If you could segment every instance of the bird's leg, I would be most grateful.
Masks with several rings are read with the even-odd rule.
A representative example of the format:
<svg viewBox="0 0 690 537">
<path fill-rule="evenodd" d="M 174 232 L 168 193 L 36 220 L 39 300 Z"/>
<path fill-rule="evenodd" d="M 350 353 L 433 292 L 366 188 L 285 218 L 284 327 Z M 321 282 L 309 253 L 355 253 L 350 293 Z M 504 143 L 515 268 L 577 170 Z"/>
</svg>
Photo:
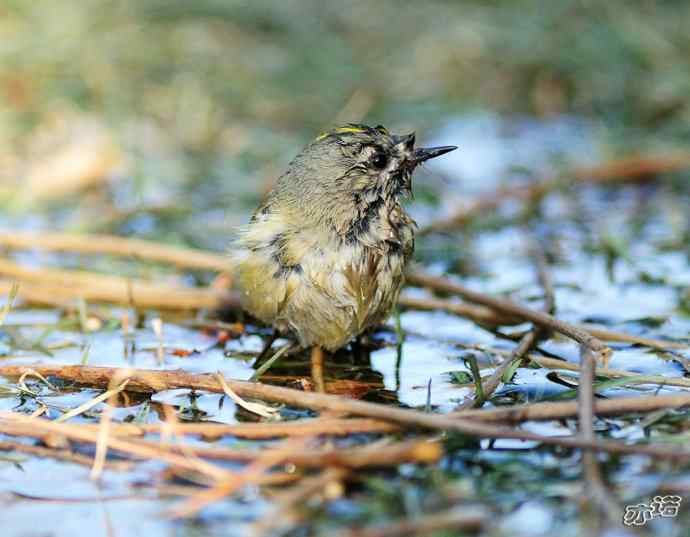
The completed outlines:
<svg viewBox="0 0 690 537">
<path fill-rule="evenodd" d="M 361 364 L 370 365 L 370 349 L 372 348 L 365 343 L 366 336 L 360 334 L 352 341 L 352 354 L 355 364 Z"/>
<path fill-rule="evenodd" d="M 324 350 L 319 346 L 313 346 L 311 350 L 311 374 L 314 385 L 317 392 L 325 392 L 324 371 Z"/>
<path fill-rule="evenodd" d="M 261 351 L 255 360 L 254 364 L 260 364 L 268 355 L 273 344 L 279 336 L 279 333 L 275 328 L 264 345 Z"/>
</svg>

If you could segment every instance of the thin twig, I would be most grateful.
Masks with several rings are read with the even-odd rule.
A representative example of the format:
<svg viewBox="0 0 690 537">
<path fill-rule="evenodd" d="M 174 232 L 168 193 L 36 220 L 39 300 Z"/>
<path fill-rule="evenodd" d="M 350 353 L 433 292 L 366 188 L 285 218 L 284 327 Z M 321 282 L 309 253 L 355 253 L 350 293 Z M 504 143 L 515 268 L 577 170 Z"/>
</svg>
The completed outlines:
<svg viewBox="0 0 690 537">
<path fill-rule="evenodd" d="M 350 448 L 331 448 L 319 449 L 309 448 L 300 444 L 300 448 L 287 452 L 280 448 L 281 456 L 276 464 L 293 464 L 298 467 L 311 468 L 333 467 L 354 468 L 394 466 L 404 463 L 430 464 L 437 462 L 443 454 L 443 448 L 437 440 L 410 440 L 398 442 L 384 440 L 367 445 Z M 205 459 L 241 462 L 253 462 L 267 455 L 271 449 L 262 450 L 186 445 L 182 446 L 172 443 L 165 443 L 133 438 L 132 442 L 144 446 L 156 447 L 172 453 L 186 453 Z"/>
<path fill-rule="evenodd" d="M 437 291 L 458 295 L 469 301 L 486 306 L 501 313 L 513 316 L 521 317 L 546 329 L 560 333 L 591 349 L 601 358 L 602 362 L 606 362 L 611 353 L 611 349 L 587 332 L 578 327 L 564 321 L 555 318 L 550 315 L 522 306 L 510 301 L 493 297 L 467 288 L 444 278 L 434 276 L 426 273 L 417 268 L 409 271 L 406 276 L 409 283 L 433 289 Z"/>
<path fill-rule="evenodd" d="M 293 344 L 286 344 L 275 352 L 273 355 L 262 364 L 261 364 L 250 378 L 249 381 L 257 381 L 285 354 L 293 348 Z"/>
<path fill-rule="evenodd" d="M 482 391 L 485 395 L 480 399 L 475 396 L 459 405 L 456 411 L 460 412 L 465 409 L 473 407 L 480 407 L 487 399 L 491 397 L 501 383 L 506 372 L 517 363 L 523 361 L 528 353 L 537 343 L 545 331 L 539 326 L 533 326 L 531 330 L 524 335 L 510 356 L 501 363 L 482 386 Z M 538 279 L 544 293 L 544 302 L 543 309 L 546 314 L 553 314 L 555 310 L 555 296 L 553 286 L 546 265 L 545 257 L 541 248 L 535 246 L 534 253 L 536 261 Z"/>
<path fill-rule="evenodd" d="M 280 410 L 260 403 L 246 401 L 236 394 L 228 385 L 223 376 L 219 371 L 216 375 L 216 377 L 223 390 L 223 392 L 239 406 L 244 409 L 250 412 L 265 418 L 273 418 Z"/>
<path fill-rule="evenodd" d="M 594 428 L 594 373 L 596 366 L 596 358 L 589 349 L 583 348 L 581 352 L 580 379 L 578 386 L 578 402 L 579 436 L 586 441 L 591 441 L 595 439 Z M 612 521 L 616 519 L 621 510 L 608 491 L 602 477 L 600 468 L 594 452 L 590 450 L 584 450 L 582 454 L 583 476 L 585 483 L 585 490 L 593 504 Z"/>
<path fill-rule="evenodd" d="M 8 412 L 0 412 L 0 431 L 17 436 L 27 436 L 32 437 L 39 434 L 52 433 L 83 442 L 97 444 L 99 439 L 99 432 L 73 424 L 57 423 L 39 418 L 31 418 L 24 415 Z M 180 468 L 206 475 L 214 479 L 227 476 L 232 472 L 215 466 L 212 471 L 207 467 L 202 467 L 183 456 L 150 446 L 137 444 L 133 442 L 109 436 L 108 441 L 108 447 L 136 458 L 147 459 L 158 459 Z"/>
<path fill-rule="evenodd" d="M 471 320 L 481 326 L 511 326 L 525 323 L 525 318 L 503 314 L 486 307 L 472 304 L 455 302 L 435 297 L 414 297 L 402 292 L 397 304 L 409 308 L 427 311 L 445 311 Z M 616 331 L 589 324 L 576 324 L 574 325 L 603 341 L 628 343 L 640 345 L 659 350 L 675 349 L 684 350 L 690 348 L 687 343 L 683 343 L 650 338 Z"/>
<path fill-rule="evenodd" d="M 459 405 L 455 411 L 460 415 L 465 415 L 461 413 L 467 409 L 481 406 L 485 400 L 491 397 L 500 385 L 507 370 L 517 361 L 521 361 L 538 340 L 538 336 L 536 330 L 532 330 L 523 336 L 518 345 L 513 351 L 509 357 L 504 359 L 487 380 L 482 382 L 482 390 L 485 395 L 483 399 L 480 400 L 475 397 L 468 399 Z"/>
<path fill-rule="evenodd" d="M 0 232 L 0 247 L 16 250 L 38 249 L 48 251 L 70 252 L 86 254 L 103 254 L 169 264 L 180 267 L 223 272 L 229 271 L 230 265 L 227 256 L 196 249 L 166 245 L 151 241 L 100 234 L 75 234 L 51 232 L 31 233 L 14 230 L 10 232 Z"/>
<path fill-rule="evenodd" d="M 662 375 L 646 375 L 629 371 L 602 367 L 597 367 L 595 373 L 598 375 L 615 378 L 630 377 L 631 383 L 658 384 L 663 386 L 690 387 L 690 379 L 683 377 L 669 377 Z M 532 354 L 528 354 L 527 358 L 538 365 L 550 369 L 561 369 L 571 371 L 580 371 L 580 365 L 566 361 L 552 358 L 539 356 Z"/>
<path fill-rule="evenodd" d="M 113 389 L 105 392 L 91 399 L 79 406 L 67 412 L 55 420 L 56 423 L 63 422 L 84 413 L 98 404 L 110 398 L 111 396 L 116 395 L 124 390 L 129 381 L 130 380 L 124 380 L 120 385 Z"/>
<path fill-rule="evenodd" d="M 349 399 L 341 396 L 311 392 L 304 392 L 290 388 L 226 379 L 229 386 L 242 397 L 278 402 L 297 407 L 379 419 L 393 422 L 405 427 L 455 431 L 476 437 L 495 438 L 511 438 L 575 448 L 584 448 L 619 453 L 638 453 L 683 460 L 690 459 L 690 451 L 682 451 L 651 446 L 626 445 L 616 441 L 589 441 L 574 437 L 554 437 L 489 425 L 472 420 L 400 408 L 393 408 L 387 405 Z M 188 373 L 183 371 L 140 370 L 129 370 L 130 383 L 127 387 L 132 391 L 149 392 L 180 388 L 192 388 L 220 393 L 222 389 L 213 375 Z M 95 386 L 108 386 L 110 379 L 118 369 L 103 367 L 66 366 L 44 366 L 32 365 L 33 369 L 42 373 L 70 379 L 80 384 Z M 0 366 L 0 375 L 18 378 L 27 366 Z M 0 423 L 6 413 L 0 412 Z"/>
<path fill-rule="evenodd" d="M 521 423 L 525 421 L 540 421 L 578 417 L 578 403 L 574 401 L 558 402 L 541 402 L 504 407 L 476 410 L 464 410 L 461 415 L 463 418 L 484 421 L 511 423 Z M 690 392 L 681 394 L 628 397 L 623 397 L 614 399 L 596 400 L 594 404 L 595 415 L 608 416 L 618 416 L 637 412 L 642 413 L 665 409 L 678 409 L 690 406 Z"/>
<path fill-rule="evenodd" d="M 321 435 L 336 436 L 347 436 L 353 434 L 398 432 L 400 428 L 388 422 L 366 418 L 329 418 L 319 417 L 288 421 L 227 424 L 204 422 L 181 422 L 176 424 L 176 433 L 186 435 L 198 435 L 207 440 L 215 440 L 225 436 L 232 436 L 248 439 L 267 439 L 291 436 L 317 436 Z M 143 436 L 147 433 L 160 433 L 166 424 L 158 423 L 140 424 L 130 423 L 112 424 L 111 431 L 114 436 Z M 95 429 L 95 424 L 83 423 L 82 427 Z"/>
<path fill-rule="evenodd" d="M 7 301 L 0 310 L 0 326 L 2 326 L 8 314 L 13 306 L 15 300 L 18 294 L 19 288 L 19 284 L 16 282 L 11 282 L 8 292 Z"/>
<path fill-rule="evenodd" d="M 39 269 L 28 268 L 4 258 L 0 258 L 0 275 L 20 282 L 19 297 L 50 304 L 56 301 L 67 301 L 79 298 L 89 301 L 97 302 L 101 301 L 142 308 L 183 309 L 215 309 L 226 306 L 239 304 L 237 298 L 232 294 L 209 288 L 198 289 L 167 285 L 84 271 L 75 271 L 43 268 Z M 41 296 L 48 297 L 41 300 Z M 2 287 L 0 280 L 0 292 Z"/>
</svg>

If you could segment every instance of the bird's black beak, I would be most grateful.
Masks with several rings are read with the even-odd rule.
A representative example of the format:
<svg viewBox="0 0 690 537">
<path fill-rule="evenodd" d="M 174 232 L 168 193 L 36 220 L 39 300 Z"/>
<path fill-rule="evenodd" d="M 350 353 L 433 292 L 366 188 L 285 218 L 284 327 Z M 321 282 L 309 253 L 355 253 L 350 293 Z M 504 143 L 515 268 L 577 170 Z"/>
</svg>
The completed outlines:
<svg viewBox="0 0 690 537">
<path fill-rule="evenodd" d="M 413 157 L 415 164 L 418 164 L 433 158 L 435 158 L 455 150 L 457 149 L 457 146 L 440 146 L 442 147 L 423 148 L 419 148 L 414 151 Z"/>
</svg>

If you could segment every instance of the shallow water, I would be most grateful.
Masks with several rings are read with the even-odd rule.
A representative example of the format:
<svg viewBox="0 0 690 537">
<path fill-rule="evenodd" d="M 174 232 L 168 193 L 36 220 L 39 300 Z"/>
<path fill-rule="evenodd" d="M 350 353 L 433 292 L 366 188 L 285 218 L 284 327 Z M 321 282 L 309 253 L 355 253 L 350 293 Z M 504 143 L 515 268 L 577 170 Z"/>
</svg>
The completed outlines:
<svg viewBox="0 0 690 537">
<path fill-rule="evenodd" d="M 530 233 L 512 217 L 520 211 L 508 203 L 498 213 L 506 220 L 497 224 L 480 220 L 469 230 L 420 240 L 419 258 L 437 273 L 457 275 L 465 285 L 489 293 L 505 294 L 538 308 L 542 298 L 529 252 L 530 240 L 539 240 L 550 257 L 558 315 L 568 321 L 597 323 L 607 328 L 654 338 L 689 342 L 690 322 L 683 294 L 690 283 L 690 263 L 683 229 L 673 217 L 690 201 L 687 187 L 678 194 L 662 181 L 653 186 L 610 188 L 585 187 L 547 195 L 539 216 L 532 219 Z M 314 514 L 314 523 L 320 528 L 356 521 L 392 517 L 401 507 L 375 488 L 375 479 L 391 480 L 404 499 L 406 513 L 461 502 L 483 506 L 497 514 L 493 535 L 550 535 L 557 527 L 561 536 L 578 535 L 577 496 L 578 456 L 517 441 L 503 440 L 471 447 L 451 448 L 439 468 L 406 467 L 373 473 L 361 489 Z M 270 500 L 257 490 L 244 491 L 240 497 L 208 507 L 196 520 L 174 523 L 158 515 L 174 503 L 157 495 L 162 465 L 144 462 L 128 473 L 107 471 L 99 485 L 89 479 L 86 467 L 12 454 L 12 461 L 0 460 L 0 517 L 9 537 L 41 536 L 107 535 L 109 526 L 115 535 L 241 535 L 245 524 L 270 511 Z M 222 343 L 213 332 L 184 327 L 181 320 L 164 319 L 162 340 L 152 330 L 153 313 L 147 315 L 140 327 L 125 337 L 119 327 L 122 308 L 98 308 L 105 320 L 99 330 L 84 334 L 77 324 L 63 329 L 58 311 L 32 309 L 11 311 L 0 334 L 0 363 L 90 364 L 102 366 L 181 369 L 193 372 L 220 372 L 234 379 L 247 379 L 254 373 L 253 358 L 263 345 L 257 327 L 249 326 L 246 335 Z M 374 334 L 379 346 L 366 362 L 331 362 L 327 373 L 338 378 L 356 379 L 371 385 L 367 398 L 445 413 L 474 393 L 470 385 L 454 382 L 454 373 L 468 373 L 467 357 L 474 356 L 487 376 L 501 351 L 509 351 L 515 344 L 464 319 L 442 312 L 403 311 L 399 317 L 405 341 L 399 342 L 391 326 Z M 524 167 L 537 177 L 545 174 L 558 162 L 594 163 L 602 156 L 594 127 L 568 117 L 547 123 L 482 115 L 457 118 L 432 137 L 433 143 L 459 145 L 462 149 L 428 167 L 427 176 L 448 175 L 445 181 L 434 179 L 434 187 L 441 190 L 441 212 L 506 183 L 525 180 Z M 185 418 L 233 423 L 245 419 L 230 400 L 220 395 L 171 390 L 114 410 L 115 420 L 159 421 L 157 405 L 174 405 Z M 661 481 L 685 477 L 631 458 L 609 460 L 605 472 L 628 503 L 649 500 Z M 552 381 L 548 370 L 520 368 L 512 382 L 503 386 L 488 405 L 556 398 L 572 389 Z M 642 347 L 616 342 L 610 366 L 647 375 L 686 376 L 682 366 Z M 93 390 L 54 393 L 31 380 L 53 417 L 96 396 Z M 640 441 L 644 433 L 633 423 L 623 418 L 598 420 L 597 429 L 614 437 Z M 541 344 L 540 350 L 574 363 L 579 360 L 577 345 L 557 337 Z M 647 384 L 606 388 L 600 394 L 607 397 L 675 391 L 685 389 Z M 192 236 L 203 236 L 223 218 L 198 206 L 198 220 L 189 218 L 175 225 L 193 227 Z M 13 216 L 0 219 L 2 227 L 45 229 L 56 215 Z M 16 256 L 24 263 L 79 266 L 83 258 L 29 253 Z M 304 355 L 275 366 L 270 375 L 304 376 L 308 370 Z M 526 429 L 553 436 L 575 430 L 574 421 L 527 424 Z M 0 410 L 34 411 L 35 400 L 0 393 Z M 674 520 L 654 521 L 650 528 L 664 535 L 679 535 L 687 516 Z M 411 210 L 423 224 L 439 213 L 420 200 Z M 146 232 L 168 225 L 153 218 L 128 224 Z M 103 405 L 76 420 L 97 420 Z M 56 502 L 19 498 L 12 494 L 35 496 Z M 622 526 L 606 535 L 630 535 Z M 563 371 L 564 377 L 576 382 L 576 375 Z M 411 289 L 410 293 L 425 296 L 425 291 Z M 524 326 L 504 330 L 507 335 Z M 242 220 L 237 213 L 227 220 Z"/>
</svg>

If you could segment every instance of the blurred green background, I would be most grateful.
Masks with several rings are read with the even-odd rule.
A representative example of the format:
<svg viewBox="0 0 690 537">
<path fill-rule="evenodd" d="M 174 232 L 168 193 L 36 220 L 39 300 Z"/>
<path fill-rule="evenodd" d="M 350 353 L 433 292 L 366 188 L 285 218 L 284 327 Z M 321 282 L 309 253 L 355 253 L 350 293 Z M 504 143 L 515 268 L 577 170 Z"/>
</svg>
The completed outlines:
<svg viewBox="0 0 690 537">
<path fill-rule="evenodd" d="M 15 216 L 10 225 L 46 225 L 26 222 L 27 208 L 49 201 L 51 227 L 144 234 L 181 242 L 202 242 L 230 224 L 238 223 L 303 144 L 327 126 L 344 121 L 380 122 L 395 130 L 415 129 L 423 137 L 462 115 L 486 110 L 509 117 L 553 118 L 567 115 L 592 121 L 609 151 L 618 154 L 677 147 L 690 139 L 690 31 L 689 1 L 488 1 L 367 2 L 187 0 L 108 1 L 84 0 L 4 0 L 0 7 L 0 151 L 0 206 Z M 191 218 L 201 210 L 205 219 Z"/>
</svg>

